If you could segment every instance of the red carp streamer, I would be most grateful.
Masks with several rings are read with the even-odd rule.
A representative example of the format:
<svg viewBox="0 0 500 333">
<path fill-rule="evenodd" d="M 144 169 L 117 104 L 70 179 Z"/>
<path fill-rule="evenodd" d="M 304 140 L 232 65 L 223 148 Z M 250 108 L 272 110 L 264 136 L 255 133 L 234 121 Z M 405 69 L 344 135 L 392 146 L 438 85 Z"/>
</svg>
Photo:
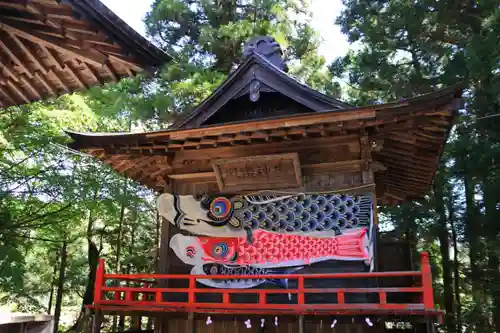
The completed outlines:
<svg viewBox="0 0 500 333">
<path fill-rule="evenodd" d="M 246 237 L 198 237 L 199 243 L 203 249 L 205 261 L 229 263 L 244 265 L 278 263 L 291 261 L 307 263 L 324 260 L 330 258 L 337 258 L 357 260 L 369 260 L 369 255 L 367 247 L 367 228 L 362 228 L 330 238 L 323 238 L 307 236 L 275 233 L 262 230 L 253 230 L 253 242 L 249 242 Z"/>
</svg>

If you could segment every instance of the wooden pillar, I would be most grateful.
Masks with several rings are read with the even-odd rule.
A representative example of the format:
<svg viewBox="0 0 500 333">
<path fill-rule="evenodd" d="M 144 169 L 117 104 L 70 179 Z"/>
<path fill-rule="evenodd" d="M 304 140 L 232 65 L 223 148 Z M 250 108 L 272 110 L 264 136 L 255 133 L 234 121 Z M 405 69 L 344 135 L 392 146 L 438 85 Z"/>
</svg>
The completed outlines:
<svg viewBox="0 0 500 333">
<path fill-rule="evenodd" d="M 161 216 L 160 239 L 160 250 L 159 254 L 157 272 L 155 273 L 162 274 L 169 274 L 170 270 L 170 257 L 169 244 L 171 236 L 171 221 L 167 220 L 165 217 Z M 172 193 L 173 186 L 167 177 L 164 189 L 164 193 Z M 166 288 L 166 284 L 159 284 L 161 286 Z"/>
<path fill-rule="evenodd" d="M 194 313 L 189 311 L 188 316 L 186 323 L 186 333 L 195 333 L 194 317 Z"/>
<path fill-rule="evenodd" d="M 299 333 L 305 333 L 304 326 L 304 317 L 303 315 L 299 315 L 298 322 Z"/>
<path fill-rule="evenodd" d="M 426 333 L 435 333 L 435 327 L 434 323 L 432 319 L 428 318 L 427 320 L 426 318 Z"/>
<path fill-rule="evenodd" d="M 169 244 L 171 236 L 171 222 L 165 218 L 161 216 L 160 236 L 159 253 L 158 264 L 156 270 L 156 274 L 169 274 L 171 262 Z M 168 322 L 168 318 L 165 316 L 159 315 L 155 317 L 154 326 L 154 333 L 168 333 L 169 327 Z M 164 280 L 159 280 L 157 284 L 158 287 L 163 288 L 168 287 L 168 281 Z M 171 192 L 167 181 L 167 185 L 165 187 L 164 192 Z M 163 300 L 163 297 L 160 299 Z"/>
<path fill-rule="evenodd" d="M 168 274 L 170 270 L 170 259 L 169 257 L 170 253 L 169 248 L 170 236 L 170 229 L 171 223 L 165 218 L 161 216 L 161 228 L 160 239 L 161 237 L 160 244 L 160 250 L 158 268 L 157 274 Z"/>
<path fill-rule="evenodd" d="M 155 318 L 154 329 L 154 333 L 167 333 L 168 331 L 168 320 L 163 316 L 160 315 Z"/>
</svg>

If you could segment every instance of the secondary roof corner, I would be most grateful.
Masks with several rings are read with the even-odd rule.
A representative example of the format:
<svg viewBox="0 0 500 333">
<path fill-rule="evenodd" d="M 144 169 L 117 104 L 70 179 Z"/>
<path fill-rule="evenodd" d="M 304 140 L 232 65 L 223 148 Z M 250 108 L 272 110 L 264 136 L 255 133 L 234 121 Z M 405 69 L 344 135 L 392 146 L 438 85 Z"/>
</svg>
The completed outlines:
<svg viewBox="0 0 500 333">
<path fill-rule="evenodd" d="M 244 49 L 245 60 L 215 91 L 186 116 L 174 124 L 172 128 L 194 128 L 202 126 L 271 117 L 348 108 L 348 104 L 317 91 L 287 74 L 287 67 L 282 57 L 282 50 L 279 44 L 272 37 L 266 36 L 257 36 L 247 42 Z M 288 110 L 278 109 L 285 104 Z"/>
</svg>

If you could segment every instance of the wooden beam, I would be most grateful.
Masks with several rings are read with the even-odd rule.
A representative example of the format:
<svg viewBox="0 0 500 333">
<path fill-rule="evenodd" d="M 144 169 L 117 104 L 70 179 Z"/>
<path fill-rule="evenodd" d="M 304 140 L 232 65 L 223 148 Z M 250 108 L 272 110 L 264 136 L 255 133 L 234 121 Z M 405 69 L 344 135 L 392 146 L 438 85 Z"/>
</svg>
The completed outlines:
<svg viewBox="0 0 500 333">
<path fill-rule="evenodd" d="M 352 144 L 353 141 L 357 141 L 359 136 L 355 135 L 344 135 L 346 136 L 312 138 L 299 141 L 294 145 L 287 141 L 267 143 L 264 143 L 253 146 L 231 147 L 210 148 L 206 149 L 201 153 L 197 150 L 184 151 L 176 153 L 174 160 L 175 164 L 176 164 L 183 160 L 202 160 L 218 158 L 241 157 L 251 155 L 274 154 L 278 152 L 290 152 L 307 149 L 326 148 L 332 148 Z"/>
<path fill-rule="evenodd" d="M 73 57 L 94 65 L 97 67 L 101 67 L 106 61 L 107 57 L 103 54 L 95 50 L 90 49 L 88 50 L 78 50 L 74 48 L 68 47 L 65 39 L 56 38 L 48 36 L 44 36 L 35 32 L 27 32 L 9 25 L 0 22 L 0 29 L 6 31 L 33 42 L 51 48 L 55 49 L 61 52 L 69 54 Z"/>
<path fill-rule="evenodd" d="M 142 72 L 143 70 L 142 68 L 138 66 L 134 61 L 133 63 L 131 58 L 127 59 L 125 57 L 121 57 L 114 55 L 109 55 L 109 59 L 120 63 L 124 65 L 128 71 L 133 70 L 136 72 Z M 132 75 L 134 74 L 130 74 L 128 75 Z"/>
<path fill-rule="evenodd" d="M 47 91 L 50 96 L 54 96 L 56 95 L 56 91 L 54 89 L 50 84 L 47 79 L 42 77 L 42 73 L 41 75 L 38 71 L 35 71 L 34 74 L 35 78 L 41 83 L 43 84 Z"/>
<path fill-rule="evenodd" d="M 22 75 L 21 74 L 20 79 L 21 83 L 27 88 L 36 99 L 42 99 L 42 97 L 39 91 Z"/>
<path fill-rule="evenodd" d="M 332 170 L 339 169 L 346 169 L 354 171 L 360 171 L 362 164 L 366 161 L 362 160 L 347 160 L 349 161 L 331 162 L 327 162 L 311 164 L 305 164 L 300 166 L 304 169 L 316 169 L 321 170 L 328 169 Z M 357 169 L 354 168 L 357 167 Z"/>
<path fill-rule="evenodd" d="M 182 180 L 198 179 L 203 178 L 216 178 L 215 172 L 198 172 L 200 173 L 196 173 L 176 174 L 172 174 L 168 175 L 169 179 Z"/>
<path fill-rule="evenodd" d="M 42 73 L 47 74 L 47 70 L 42 64 L 39 60 L 37 56 L 33 55 L 32 53 L 26 45 L 19 39 L 14 35 L 10 33 L 8 33 L 9 37 L 14 41 L 17 46 L 25 55 L 30 60 L 34 63 L 34 64 Z"/>
<path fill-rule="evenodd" d="M 14 53 L 15 51 L 11 50 L 4 42 L 5 38 L 7 35 L 6 33 L 0 32 L 0 49 L 2 49 L 11 59 L 16 65 L 20 67 L 23 72 L 29 77 L 31 78 L 32 76 L 31 71 L 25 66 L 23 61 L 20 60 L 19 56 Z"/>
<path fill-rule="evenodd" d="M 23 10 L 24 8 L 24 6 L 21 1 L 17 2 L 18 1 L 11 2 L 13 1 L 1 0 L 0 1 L 0 7 L 7 8 L 11 8 L 19 10 Z"/>
<path fill-rule="evenodd" d="M 427 189 L 426 186 L 416 186 L 411 185 L 411 183 L 406 181 L 400 182 L 402 181 L 393 181 L 389 179 L 386 183 L 386 187 L 389 188 L 396 188 L 406 192 L 421 193 L 425 193 Z"/>
<path fill-rule="evenodd" d="M 79 75 L 78 70 L 71 65 L 70 61 L 69 60 L 66 64 L 65 68 L 66 72 L 70 74 L 70 75 L 80 88 L 80 89 L 84 90 L 88 88 L 87 85 Z"/>
<path fill-rule="evenodd" d="M 80 62 L 79 65 L 80 65 L 86 69 L 90 74 L 90 75 L 94 80 L 95 84 L 101 84 L 105 83 L 101 80 L 100 76 L 95 72 L 92 66 L 86 65 L 88 64 L 84 62 Z"/>
<path fill-rule="evenodd" d="M 70 91 L 69 87 L 66 84 L 62 79 L 60 79 L 56 72 L 50 69 L 49 74 L 51 74 L 62 87 L 64 92 L 66 92 L 66 93 Z"/>
<path fill-rule="evenodd" d="M 53 67 L 54 67 L 60 71 L 64 71 L 64 64 L 51 52 L 55 52 L 57 51 L 53 51 L 42 45 L 40 47 L 44 52 L 47 56 L 49 60 L 53 65 Z"/>
<path fill-rule="evenodd" d="M 24 23 L 36 24 L 42 26 L 44 25 L 44 22 L 40 21 L 36 16 L 30 13 L 26 12 L 16 11 L 18 10 L 4 8 L 0 13 L 0 19 L 3 20 L 3 19 L 10 20 L 18 21 Z"/>
<path fill-rule="evenodd" d="M 355 172 L 355 171 L 361 171 L 353 168 L 357 166 L 359 170 L 364 160 L 349 160 L 351 161 L 334 162 L 330 162 L 311 164 L 302 165 L 301 168 L 303 169 L 316 170 L 314 169 L 323 170 L 328 169 L 330 170 L 335 169 L 338 171 L 343 171 L 338 169 L 344 169 Z M 195 172 L 191 173 L 168 174 L 168 178 L 178 180 L 187 180 L 205 178 L 215 178 L 216 176 L 214 172 Z"/>
<path fill-rule="evenodd" d="M 4 69 L 3 70 L 8 78 L 10 78 L 16 82 L 19 82 L 19 79 L 15 73 L 14 74 L 8 65 L 6 65 L 0 58 L 0 70 Z"/>
<path fill-rule="evenodd" d="M 402 196 L 398 196 L 393 193 L 392 194 L 392 189 L 391 192 L 386 192 L 385 191 L 384 196 L 388 196 L 397 200 L 401 201 L 405 201 L 406 194 L 402 194 Z"/>
<path fill-rule="evenodd" d="M 83 21 L 70 21 L 72 22 L 65 21 L 63 25 L 64 29 L 80 33 L 83 35 L 98 35 L 99 33 L 97 32 L 89 26 L 87 22 Z"/>
<path fill-rule="evenodd" d="M 278 128 L 285 128 L 323 123 L 332 123 L 355 118 L 362 119 L 374 117 L 375 111 L 371 109 L 365 109 L 351 112 L 323 112 L 303 114 L 289 117 L 285 119 L 281 118 L 277 118 L 252 121 L 243 123 L 218 125 L 205 128 L 184 129 L 170 132 L 164 132 L 148 133 L 147 138 L 158 137 L 166 137 L 172 139 L 183 139 L 197 137 L 203 137 L 216 135 L 255 131 L 270 130 Z"/>
<path fill-rule="evenodd" d="M 30 103 L 31 101 L 24 93 L 20 88 L 16 86 L 16 84 L 9 79 L 6 82 L 8 87 L 13 91 L 26 103 Z"/>
<path fill-rule="evenodd" d="M 104 64 L 103 67 L 111 78 L 113 82 L 118 82 L 118 79 L 116 74 L 115 73 L 113 68 L 112 67 L 111 63 L 107 62 L 109 63 Z"/>
<path fill-rule="evenodd" d="M 66 38 L 63 29 L 51 26 L 49 23 L 39 16 L 33 13 L 31 13 L 35 19 L 30 19 L 29 22 L 25 20 L 26 21 L 20 22 L 19 18 L 13 17 L 15 18 L 3 16 L 2 19 L 2 23 L 6 24 L 15 28 L 20 29 L 29 33 L 34 32 L 43 36 L 50 36 L 58 38 Z M 68 39 L 75 43 L 75 39 Z M 29 11 L 24 13 L 30 13 Z"/>
<path fill-rule="evenodd" d="M 44 14 L 48 17 L 56 19 L 66 19 L 70 18 L 73 19 L 73 15 L 74 11 L 71 5 L 59 3 L 61 2 L 59 0 L 57 6 L 46 6 L 45 4 L 46 0 L 28 0 L 33 3 L 38 3 L 40 4 Z M 53 5 L 52 1 L 50 4 Z"/>
<path fill-rule="evenodd" d="M 425 188 L 429 187 L 431 178 L 424 178 L 419 177 L 416 174 L 412 176 L 408 175 L 402 175 L 395 173 L 390 173 L 389 177 L 391 181 L 402 183 L 406 182 L 414 184 L 416 187 L 421 188 L 419 187 Z"/>
<path fill-rule="evenodd" d="M 32 1 L 25 2 L 25 7 L 41 21 L 52 27 L 58 29 L 63 36 L 66 36 L 76 40 L 80 39 L 75 34 L 62 28 L 62 27 L 59 23 L 48 16 L 45 11 L 45 8 L 37 4 Z"/>
<path fill-rule="evenodd" d="M 388 158 L 390 159 L 384 160 L 384 164 L 388 167 L 395 168 L 401 167 L 410 169 L 415 168 L 425 168 L 432 169 L 432 166 L 427 162 L 422 162 L 413 160 L 412 161 L 404 159 Z"/>
<path fill-rule="evenodd" d="M 10 105 L 14 105 L 18 104 L 16 100 L 11 96 L 10 95 L 6 89 L 5 85 L 4 87 L 0 86 L 0 93 L 6 98 Z"/>
</svg>

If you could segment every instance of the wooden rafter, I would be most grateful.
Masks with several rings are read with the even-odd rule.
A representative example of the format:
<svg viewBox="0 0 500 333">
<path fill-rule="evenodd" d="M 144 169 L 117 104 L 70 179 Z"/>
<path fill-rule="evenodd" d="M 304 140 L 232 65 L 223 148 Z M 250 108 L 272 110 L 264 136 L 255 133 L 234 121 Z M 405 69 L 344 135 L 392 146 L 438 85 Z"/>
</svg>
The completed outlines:
<svg viewBox="0 0 500 333">
<path fill-rule="evenodd" d="M 0 81 L 0 107 L 26 103 L 78 89 L 85 89 L 93 85 L 99 85 L 110 81 L 117 82 L 122 78 L 132 76 L 151 66 L 157 66 L 170 58 L 137 35 L 111 12 L 102 13 L 99 6 L 95 7 L 95 2 L 89 3 L 70 0 L 63 4 L 56 0 L 0 0 L 0 59 L 2 67 Z M 92 20 L 86 21 L 89 16 Z"/>
<path fill-rule="evenodd" d="M 16 45 L 10 48 L 13 49 L 16 47 L 19 48 L 19 49 L 36 67 L 38 71 L 39 69 L 42 73 L 46 74 L 47 73 L 47 69 L 41 64 L 37 56 L 33 54 L 33 53 L 29 48 L 29 46 L 28 46 L 16 36 L 12 34 L 8 33 L 7 33 L 12 40 L 13 40 L 15 44 Z"/>
<path fill-rule="evenodd" d="M 60 52 L 69 54 L 75 58 L 80 59 L 96 66 L 102 66 L 106 61 L 107 57 L 103 54 L 93 49 L 85 50 L 78 50 L 69 46 L 67 40 L 63 38 L 44 36 L 42 34 L 35 32 L 27 32 L 25 31 L 4 23 L 0 23 L 0 29 L 4 30 L 32 42 L 46 46 L 46 47 L 54 49 Z"/>
<path fill-rule="evenodd" d="M 0 32 L 0 49 L 9 56 L 12 61 L 29 77 L 31 77 L 31 73 L 30 71 L 25 65 L 23 61 L 21 61 L 22 57 L 18 52 L 18 48 L 10 47 L 8 47 L 6 43 L 7 43 L 6 38 L 7 40 L 7 34 Z"/>
</svg>

